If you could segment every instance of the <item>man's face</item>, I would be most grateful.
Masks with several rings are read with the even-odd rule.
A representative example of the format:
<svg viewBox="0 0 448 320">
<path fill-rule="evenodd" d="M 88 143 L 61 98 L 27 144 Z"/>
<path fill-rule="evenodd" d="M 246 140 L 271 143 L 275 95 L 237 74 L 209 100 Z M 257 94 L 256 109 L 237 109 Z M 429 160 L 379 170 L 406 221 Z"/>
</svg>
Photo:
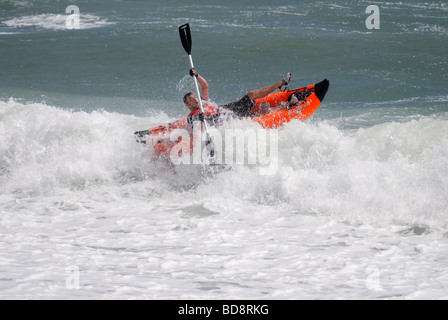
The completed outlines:
<svg viewBox="0 0 448 320">
<path fill-rule="evenodd" d="M 192 111 L 196 111 L 199 106 L 199 101 L 196 95 L 192 94 L 186 98 L 186 102 L 185 105 Z"/>
</svg>

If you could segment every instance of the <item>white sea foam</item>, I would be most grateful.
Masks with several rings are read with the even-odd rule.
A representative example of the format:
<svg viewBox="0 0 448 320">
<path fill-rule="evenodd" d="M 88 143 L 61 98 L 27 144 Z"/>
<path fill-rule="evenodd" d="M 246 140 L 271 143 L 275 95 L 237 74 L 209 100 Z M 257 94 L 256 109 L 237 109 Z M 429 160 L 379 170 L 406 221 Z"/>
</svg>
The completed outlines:
<svg viewBox="0 0 448 320">
<path fill-rule="evenodd" d="M 149 161 L 149 152 L 133 140 L 132 131 L 145 128 L 166 121 L 166 116 L 141 118 L 106 112 L 74 112 L 39 103 L 25 103 L 12 100 L 0 102 L 0 298 L 89 298 L 208 299 L 391 298 L 447 298 L 446 255 L 448 216 L 448 121 L 429 117 L 401 123 L 393 122 L 345 132 L 329 122 L 292 122 L 279 131 L 279 169 L 275 176 L 261 176 L 257 167 L 243 165 L 205 176 L 191 166 L 172 168 Z M 79 289 L 73 290 L 66 286 L 70 276 L 66 270 L 79 270 Z M 253 126 L 241 121 L 237 126 Z"/>
<path fill-rule="evenodd" d="M 411 224 L 415 221 L 429 224 L 428 215 L 434 218 L 435 224 L 448 222 L 445 212 L 448 203 L 442 190 L 448 190 L 448 157 L 446 153 L 448 141 L 448 120 L 422 117 L 421 119 L 402 123 L 390 122 L 356 130 L 344 131 L 331 124 L 325 123 L 314 124 L 299 122 L 294 122 L 285 126 L 279 133 L 279 172 L 272 177 L 259 176 L 251 166 L 243 166 L 218 177 L 223 179 L 216 190 L 210 185 L 203 186 L 216 194 L 226 193 L 233 198 L 241 196 L 256 202 L 267 203 L 288 203 L 299 213 L 332 214 L 376 221 L 376 216 L 382 215 L 382 221 L 400 221 Z M 116 184 L 127 171 L 137 171 L 142 164 L 140 146 L 135 143 L 132 132 L 166 120 L 166 116 L 150 120 L 104 112 L 85 113 L 63 110 L 40 103 L 23 104 L 13 100 L 0 102 L 2 169 L 1 184 L 4 193 L 22 190 L 39 192 L 59 187 L 79 188 L 94 183 Z M 222 188 L 222 183 L 228 184 L 230 188 Z M 246 145 L 246 152 L 253 152 Z"/>
<path fill-rule="evenodd" d="M 23 28 L 34 27 L 39 29 L 52 30 L 67 30 L 66 22 L 69 15 L 52 14 L 42 14 L 36 15 L 24 16 L 3 21 L 1 22 L 9 27 L 14 28 Z M 80 29 L 86 29 L 97 28 L 106 26 L 114 24 L 114 23 L 107 20 L 91 14 L 86 13 L 82 13 L 80 16 L 80 23 L 79 25 Z"/>
</svg>

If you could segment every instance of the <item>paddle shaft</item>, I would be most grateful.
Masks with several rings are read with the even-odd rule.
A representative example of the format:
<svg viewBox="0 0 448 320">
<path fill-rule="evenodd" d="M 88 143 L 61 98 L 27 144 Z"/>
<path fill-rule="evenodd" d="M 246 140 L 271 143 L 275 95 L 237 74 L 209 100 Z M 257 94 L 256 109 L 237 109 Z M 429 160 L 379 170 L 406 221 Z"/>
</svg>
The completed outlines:
<svg viewBox="0 0 448 320">
<path fill-rule="evenodd" d="M 190 28 L 188 23 L 179 27 L 179 32 L 182 45 L 187 54 L 188 54 L 191 68 L 194 69 L 194 65 L 191 53 L 192 47 L 192 40 Z M 205 115 L 203 106 L 202 102 L 202 98 L 200 92 L 198 82 L 195 76 L 193 76 L 195 84 L 197 95 L 199 101 L 199 105 L 201 113 Z M 207 134 L 207 140 L 209 137 L 208 131 L 208 127 L 206 121 L 205 120 L 204 123 L 205 130 Z"/>
<path fill-rule="evenodd" d="M 191 53 L 192 45 L 192 41 L 190 28 L 188 23 L 179 27 L 179 31 L 180 37 L 183 47 L 187 54 L 188 54 L 191 68 L 194 69 L 194 65 Z M 211 147 L 210 154 L 210 159 L 214 159 L 214 152 L 212 140 L 209 133 L 207 123 L 205 119 L 203 122 L 206 135 L 206 146 Z M 197 78 L 193 76 L 194 80 L 201 113 L 205 116 L 204 109 L 202 102 L 202 99 Z"/>
<path fill-rule="evenodd" d="M 198 94 L 199 105 L 201 113 L 205 116 L 204 109 L 202 102 L 201 93 L 200 95 L 199 85 L 196 76 L 193 76 L 196 88 L 197 96 Z M 191 68 L 194 69 L 194 66 L 192 56 L 193 55 L 189 54 L 189 57 Z M 204 126 L 208 137 L 208 128 L 207 123 L 208 122 L 204 121 Z"/>
</svg>

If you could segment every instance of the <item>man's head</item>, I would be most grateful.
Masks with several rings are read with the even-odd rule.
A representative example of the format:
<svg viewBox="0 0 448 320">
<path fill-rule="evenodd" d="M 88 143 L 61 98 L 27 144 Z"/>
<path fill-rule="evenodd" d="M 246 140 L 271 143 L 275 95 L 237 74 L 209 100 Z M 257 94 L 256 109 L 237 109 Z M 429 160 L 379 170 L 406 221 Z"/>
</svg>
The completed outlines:
<svg viewBox="0 0 448 320">
<path fill-rule="evenodd" d="M 189 108 L 192 112 L 197 110 L 199 107 L 199 101 L 196 95 L 190 92 L 185 95 L 183 99 L 184 104 Z"/>
</svg>

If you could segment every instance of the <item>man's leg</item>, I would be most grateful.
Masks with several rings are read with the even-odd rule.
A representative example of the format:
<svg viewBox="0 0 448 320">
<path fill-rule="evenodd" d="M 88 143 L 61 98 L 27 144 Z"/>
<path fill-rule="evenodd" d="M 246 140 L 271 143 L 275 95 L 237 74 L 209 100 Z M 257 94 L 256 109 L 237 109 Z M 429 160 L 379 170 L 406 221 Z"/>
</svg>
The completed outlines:
<svg viewBox="0 0 448 320">
<path fill-rule="evenodd" d="M 280 81 L 270 86 L 265 87 L 260 89 L 254 90 L 249 92 L 248 95 L 251 100 L 254 101 L 257 99 L 263 98 L 277 89 L 278 89 L 284 84 L 284 80 L 280 80 Z"/>
<path fill-rule="evenodd" d="M 280 89 L 282 92 L 287 90 L 291 79 L 291 73 L 288 73 L 284 79 L 270 86 L 255 90 L 252 91 L 248 93 L 249 98 L 253 101 L 257 100 L 255 99 L 263 98 L 277 89 Z"/>
</svg>

